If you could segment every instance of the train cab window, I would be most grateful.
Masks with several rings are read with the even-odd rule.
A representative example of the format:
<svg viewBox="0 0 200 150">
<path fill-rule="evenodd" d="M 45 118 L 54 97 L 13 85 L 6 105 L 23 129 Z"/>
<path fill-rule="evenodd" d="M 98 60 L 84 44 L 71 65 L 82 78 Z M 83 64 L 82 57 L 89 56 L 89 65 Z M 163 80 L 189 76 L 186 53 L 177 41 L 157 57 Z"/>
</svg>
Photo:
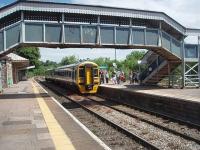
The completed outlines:
<svg viewBox="0 0 200 150">
<path fill-rule="evenodd" d="M 94 77 L 98 77 L 98 70 L 99 69 L 95 68 L 93 70 L 93 75 Z"/>
<path fill-rule="evenodd" d="M 79 77 L 85 77 L 85 69 L 82 67 L 80 67 L 79 70 Z"/>
</svg>

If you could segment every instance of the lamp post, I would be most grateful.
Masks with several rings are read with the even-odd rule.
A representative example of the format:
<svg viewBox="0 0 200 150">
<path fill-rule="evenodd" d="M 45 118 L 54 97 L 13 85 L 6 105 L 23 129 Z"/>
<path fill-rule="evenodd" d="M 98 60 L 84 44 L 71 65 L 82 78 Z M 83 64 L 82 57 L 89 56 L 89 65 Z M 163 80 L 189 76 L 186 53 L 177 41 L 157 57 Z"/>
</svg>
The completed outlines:
<svg viewBox="0 0 200 150">
<path fill-rule="evenodd" d="M 136 61 L 138 62 L 139 68 L 139 72 L 140 74 L 141 70 L 140 66 L 142 61 L 140 60 Z"/>
<path fill-rule="evenodd" d="M 115 48 L 115 64 L 117 59 L 116 56 L 117 58 L 116 50 Z"/>
<path fill-rule="evenodd" d="M 138 60 L 139 69 L 138 82 L 140 85 L 140 79 L 141 67 L 140 66 L 142 61 L 140 60 Z"/>
</svg>

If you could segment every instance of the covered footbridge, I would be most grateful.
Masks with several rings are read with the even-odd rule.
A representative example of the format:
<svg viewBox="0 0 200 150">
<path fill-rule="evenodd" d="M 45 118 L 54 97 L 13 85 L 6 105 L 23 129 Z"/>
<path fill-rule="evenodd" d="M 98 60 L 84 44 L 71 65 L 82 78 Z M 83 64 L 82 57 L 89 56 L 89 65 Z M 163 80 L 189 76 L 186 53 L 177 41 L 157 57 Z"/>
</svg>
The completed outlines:
<svg viewBox="0 0 200 150">
<path fill-rule="evenodd" d="M 47 2 L 25 1 L 17 1 L 0 9 L 0 57 L 4 56 L 17 48 L 21 46 L 30 46 L 70 48 L 105 48 L 128 49 L 145 49 L 149 50 L 143 59 L 145 61 L 149 64 L 150 72 L 147 70 L 141 74 L 142 83 L 146 84 L 157 83 L 172 72 L 176 67 L 182 64 L 182 86 L 199 86 L 199 77 L 200 71 L 199 66 L 199 45 L 191 45 L 185 44 L 184 39 L 189 35 L 200 36 L 200 29 L 195 29 L 187 28 L 177 22 L 163 12 L 159 12 L 109 7 L 71 4 Z M 200 38 L 198 38 L 198 43 L 200 43 Z"/>
</svg>

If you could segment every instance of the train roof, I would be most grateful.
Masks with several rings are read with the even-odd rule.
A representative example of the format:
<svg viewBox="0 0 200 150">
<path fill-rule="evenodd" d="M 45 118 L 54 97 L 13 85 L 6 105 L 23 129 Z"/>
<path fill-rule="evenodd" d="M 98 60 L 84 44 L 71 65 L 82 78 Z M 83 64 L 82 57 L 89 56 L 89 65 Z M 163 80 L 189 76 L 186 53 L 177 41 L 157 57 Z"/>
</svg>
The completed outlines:
<svg viewBox="0 0 200 150">
<path fill-rule="evenodd" d="M 84 62 L 79 62 L 75 64 L 65 65 L 57 68 L 54 70 L 59 70 L 63 69 L 70 68 L 82 65 L 90 63 L 88 64 L 92 64 L 98 66 L 96 63 L 89 61 L 82 61 Z"/>
</svg>

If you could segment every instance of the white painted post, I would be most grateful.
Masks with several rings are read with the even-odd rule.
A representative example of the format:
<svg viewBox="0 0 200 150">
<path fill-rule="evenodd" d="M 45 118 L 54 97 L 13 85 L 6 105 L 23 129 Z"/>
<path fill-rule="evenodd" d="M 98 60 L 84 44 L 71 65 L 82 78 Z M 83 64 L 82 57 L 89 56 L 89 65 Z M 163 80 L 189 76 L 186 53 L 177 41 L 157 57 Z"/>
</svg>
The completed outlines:
<svg viewBox="0 0 200 150">
<path fill-rule="evenodd" d="M 200 36 L 198 36 L 198 72 L 199 84 L 199 88 L 200 86 Z"/>
</svg>

